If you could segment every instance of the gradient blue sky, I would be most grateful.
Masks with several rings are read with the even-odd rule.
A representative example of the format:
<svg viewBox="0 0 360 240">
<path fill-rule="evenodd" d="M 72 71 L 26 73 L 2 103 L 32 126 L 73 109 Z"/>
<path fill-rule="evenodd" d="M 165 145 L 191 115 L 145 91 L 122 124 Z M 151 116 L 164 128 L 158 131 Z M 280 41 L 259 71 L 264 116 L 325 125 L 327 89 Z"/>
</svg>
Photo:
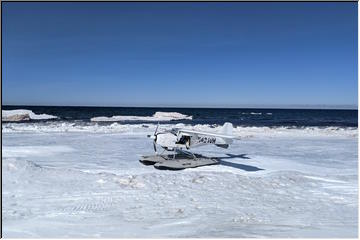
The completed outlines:
<svg viewBox="0 0 360 240">
<path fill-rule="evenodd" d="M 2 70 L 3 104 L 46 105 L 148 106 L 264 106 L 289 105 L 295 104 L 306 105 L 357 105 L 357 3 L 14 3 L 2 3 L 3 20 L 2 25 Z"/>
</svg>

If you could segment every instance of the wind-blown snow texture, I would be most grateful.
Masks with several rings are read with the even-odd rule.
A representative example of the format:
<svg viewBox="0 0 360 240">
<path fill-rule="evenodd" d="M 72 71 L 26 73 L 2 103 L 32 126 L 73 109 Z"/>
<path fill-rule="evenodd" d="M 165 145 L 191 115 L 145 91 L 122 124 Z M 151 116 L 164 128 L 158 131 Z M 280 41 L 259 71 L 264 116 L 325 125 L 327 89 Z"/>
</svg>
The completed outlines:
<svg viewBox="0 0 360 240">
<path fill-rule="evenodd" d="M 195 151 L 205 155 L 223 157 L 221 164 L 182 171 L 159 171 L 150 166 L 141 165 L 138 161 L 141 154 L 152 154 L 152 142 L 145 136 L 154 132 L 155 124 L 124 125 L 117 123 L 102 126 L 94 123 L 79 126 L 75 124 L 51 122 L 47 123 L 7 123 L 3 125 L 3 237 L 292 237 L 357 237 L 358 188 L 357 175 L 357 128 L 308 128 L 298 129 L 255 127 L 237 127 L 233 133 L 243 138 L 226 149 L 207 146 Z M 193 129 L 217 131 L 221 128 L 207 125 L 196 125 Z M 160 128 L 176 126 L 167 123 Z"/>
</svg>

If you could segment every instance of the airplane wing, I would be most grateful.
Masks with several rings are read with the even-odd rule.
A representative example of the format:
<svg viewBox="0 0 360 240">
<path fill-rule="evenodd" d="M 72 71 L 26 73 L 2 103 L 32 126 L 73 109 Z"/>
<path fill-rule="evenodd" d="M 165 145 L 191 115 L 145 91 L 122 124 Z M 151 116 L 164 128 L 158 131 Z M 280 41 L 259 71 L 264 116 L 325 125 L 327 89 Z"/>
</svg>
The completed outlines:
<svg viewBox="0 0 360 240">
<path fill-rule="evenodd" d="M 204 132 L 191 130 L 183 129 L 178 129 L 178 133 L 180 136 L 180 134 L 184 136 L 203 135 L 208 136 L 219 137 L 229 139 L 240 139 L 240 137 L 229 135 L 227 135 L 215 133 Z"/>
</svg>

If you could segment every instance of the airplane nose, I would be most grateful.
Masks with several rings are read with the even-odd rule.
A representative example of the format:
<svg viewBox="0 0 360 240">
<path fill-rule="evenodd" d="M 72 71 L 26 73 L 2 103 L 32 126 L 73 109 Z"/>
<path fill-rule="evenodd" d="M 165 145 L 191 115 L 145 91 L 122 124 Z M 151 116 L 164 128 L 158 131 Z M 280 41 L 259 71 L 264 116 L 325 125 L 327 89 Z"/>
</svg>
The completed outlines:
<svg viewBox="0 0 360 240">
<path fill-rule="evenodd" d="M 155 140 L 156 137 L 153 135 L 147 135 L 147 137 L 148 137 Z"/>
</svg>

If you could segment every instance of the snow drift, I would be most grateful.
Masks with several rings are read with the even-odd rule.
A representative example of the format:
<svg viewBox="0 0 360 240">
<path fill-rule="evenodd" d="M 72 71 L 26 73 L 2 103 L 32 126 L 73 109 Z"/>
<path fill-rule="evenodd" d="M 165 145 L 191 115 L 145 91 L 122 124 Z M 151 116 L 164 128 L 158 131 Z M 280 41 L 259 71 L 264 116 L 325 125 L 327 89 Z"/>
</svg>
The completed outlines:
<svg viewBox="0 0 360 240">
<path fill-rule="evenodd" d="M 20 109 L 16 109 L 18 110 L 2 110 L 2 121 L 11 122 L 25 121 L 32 120 L 40 120 L 53 119 L 57 118 L 56 116 L 45 114 L 36 114 L 30 110 Z"/>
<path fill-rule="evenodd" d="M 167 121 L 180 120 L 184 120 L 186 119 L 191 120 L 192 116 L 185 115 L 177 112 L 157 112 L 152 116 L 122 116 L 102 117 L 97 117 L 91 118 L 91 121 L 96 122 L 106 122 L 125 121 Z"/>
</svg>

